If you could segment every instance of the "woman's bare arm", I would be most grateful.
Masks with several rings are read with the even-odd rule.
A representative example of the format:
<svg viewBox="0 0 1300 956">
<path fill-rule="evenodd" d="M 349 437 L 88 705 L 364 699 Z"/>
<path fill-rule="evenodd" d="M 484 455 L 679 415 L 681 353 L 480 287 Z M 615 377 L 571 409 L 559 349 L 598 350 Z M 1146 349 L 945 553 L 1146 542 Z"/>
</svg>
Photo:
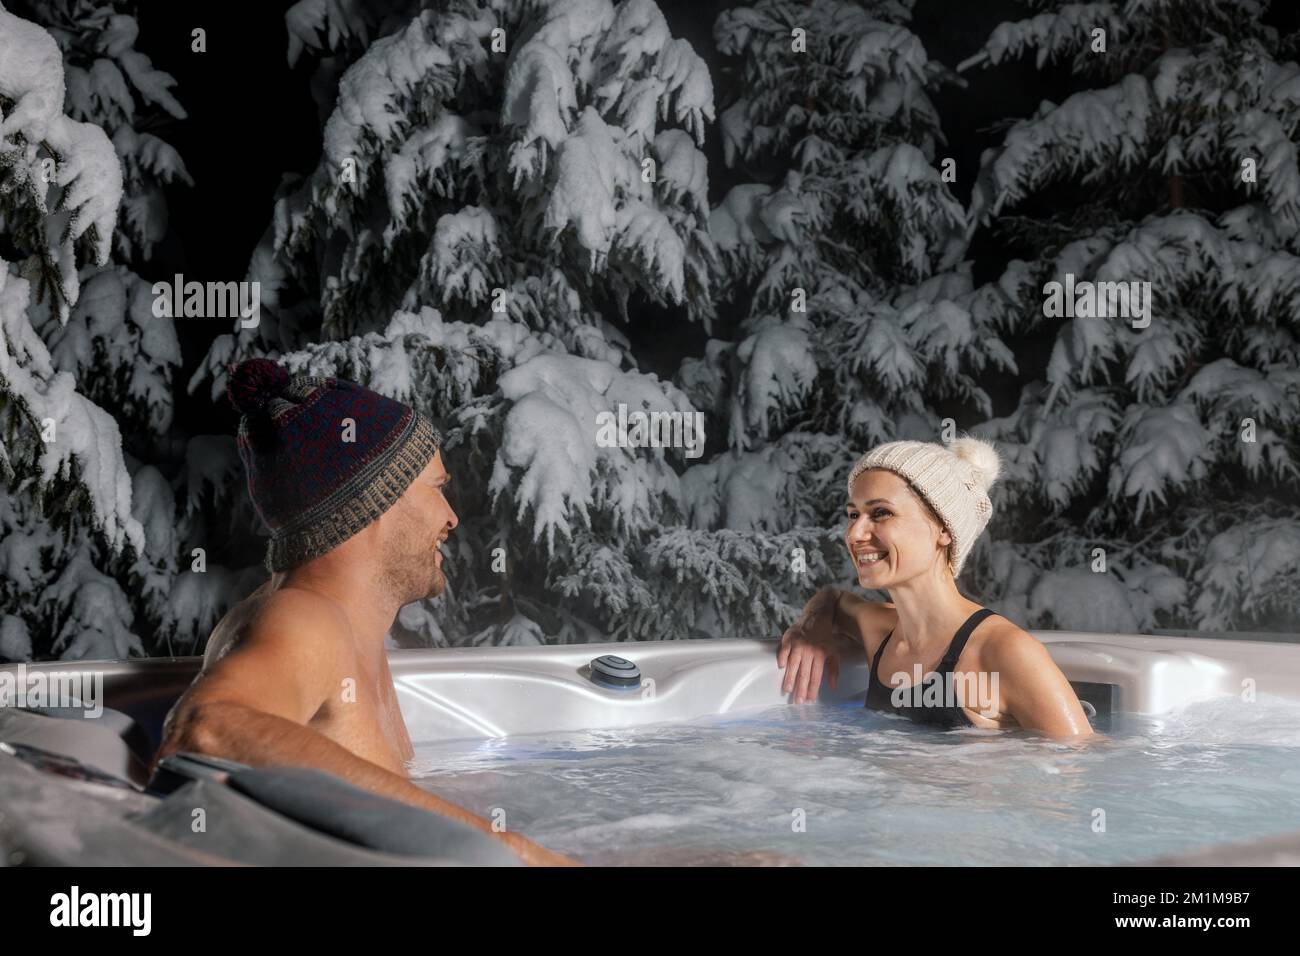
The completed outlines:
<svg viewBox="0 0 1300 956">
<path fill-rule="evenodd" d="M 835 620 L 835 628 L 840 639 L 854 644 L 869 653 L 897 622 L 897 613 L 892 603 L 869 601 L 850 591 L 839 591 Z"/>
<path fill-rule="evenodd" d="M 986 670 L 997 675 L 1000 695 L 1004 708 L 1022 728 L 1061 738 L 1085 738 L 1095 735 L 1074 690 L 1043 644 L 1025 631 L 1012 627 L 990 639 L 981 654 Z"/>
<path fill-rule="evenodd" d="M 893 606 L 868 602 L 846 591 L 825 587 L 812 597 L 797 620 L 782 636 L 777 662 L 784 671 L 783 693 L 792 694 L 795 704 L 815 701 L 824 674 L 832 690 L 837 686 L 839 667 L 838 654 L 854 646 L 867 647 L 869 638 L 874 643 L 876 633 L 886 626 Z"/>
</svg>

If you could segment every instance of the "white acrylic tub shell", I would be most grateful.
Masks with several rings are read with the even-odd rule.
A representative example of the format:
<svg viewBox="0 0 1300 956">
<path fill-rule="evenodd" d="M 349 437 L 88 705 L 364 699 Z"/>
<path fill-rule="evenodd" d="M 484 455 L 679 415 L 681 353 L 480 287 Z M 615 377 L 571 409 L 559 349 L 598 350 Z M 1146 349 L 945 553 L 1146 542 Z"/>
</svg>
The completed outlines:
<svg viewBox="0 0 1300 956">
<path fill-rule="evenodd" d="M 776 666 L 777 641 L 717 640 L 393 651 L 389 656 L 403 714 L 415 745 L 453 740 L 604 728 L 623 728 L 785 704 L 789 699 L 782 691 L 783 672 Z M 1112 684 L 1118 688 L 1117 710 L 1142 714 L 1163 714 L 1195 702 L 1250 692 L 1300 699 L 1300 645 L 1240 640 L 1034 631 L 1070 681 Z M 642 671 L 642 687 L 630 690 L 607 689 L 589 681 L 590 660 L 607 653 L 633 661 Z M 820 700 L 842 702 L 865 697 L 869 668 L 863 653 L 842 658 L 837 691 L 823 687 Z"/>
<path fill-rule="evenodd" d="M 633 727 L 785 705 L 775 640 L 703 640 L 679 642 L 389 651 L 389 660 L 405 721 L 416 746 L 514 735 Z M 1300 644 L 1202 637 L 1118 635 L 1044 631 L 1035 633 L 1070 681 L 1092 693 L 1101 685 L 1112 685 L 1115 710 L 1149 715 L 1167 713 L 1192 703 L 1246 692 L 1300 700 Z M 123 815 L 128 805 L 113 800 L 158 801 L 139 792 L 118 791 L 38 771 L 0 750 L 0 854 L 15 846 L 34 861 L 131 863 L 213 862 L 175 842 L 162 846 Z M 202 658 L 52 663 L 25 665 L 28 671 L 77 671 L 102 678 L 103 704 L 130 717 L 140 731 L 156 741 L 164 714 L 197 673 Z M 105 724 L 62 721 L 0 708 L 0 738 L 55 751 L 120 778 L 141 781 L 143 754 L 134 753 L 119 730 Z M 413 862 L 411 857 L 390 858 L 342 842 L 325 853 L 302 826 L 218 790 L 245 814 L 240 823 L 281 842 L 267 850 L 259 838 L 234 843 L 226 856 L 237 861 L 333 865 L 343 862 Z M 1294 865 L 1300 857 L 1300 833 L 1238 846 L 1220 846 L 1152 862 L 1166 865 Z M 589 681 L 589 662 L 607 653 L 633 661 L 642 670 L 643 684 L 630 690 L 607 689 Z M 842 658 L 838 690 L 822 689 L 822 701 L 861 704 L 868 682 L 867 660 L 861 652 Z M 97 792 L 97 801 L 78 808 L 85 787 Z"/>
</svg>

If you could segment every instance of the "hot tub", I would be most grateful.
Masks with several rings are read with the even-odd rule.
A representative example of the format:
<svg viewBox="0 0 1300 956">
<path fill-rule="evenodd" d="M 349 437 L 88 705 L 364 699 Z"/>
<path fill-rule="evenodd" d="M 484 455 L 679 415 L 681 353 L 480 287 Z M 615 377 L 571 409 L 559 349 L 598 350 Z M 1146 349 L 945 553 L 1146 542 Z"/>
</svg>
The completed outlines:
<svg viewBox="0 0 1300 956">
<path fill-rule="evenodd" d="M 784 705 L 774 640 L 718 640 L 392 652 L 390 662 L 408 728 L 416 744 L 597 728 L 625 728 Z M 1033 631 L 1083 698 L 1127 713 L 1152 715 L 1171 712 L 1195 702 L 1240 695 L 1245 691 L 1300 700 L 1300 645 L 1237 640 Z M 844 658 L 836 692 L 824 687 L 819 699 L 834 704 L 865 699 L 869 667 L 861 653 Z M 606 654 L 631 660 L 639 669 L 640 681 L 633 692 L 599 686 L 591 680 L 591 662 Z"/>
<path fill-rule="evenodd" d="M 1299 843 L 1285 839 L 1300 823 L 1300 645 L 1245 640 L 1035 631 L 1076 689 L 1102 736 L 1087 743 L 1057 743 L 1030 734 L 970 729 L 944 732 L 862 709 L 869 668 L 862 654 L 843 660 L 837 690 L 823 687 L 817 705 L 788 706 L 772 641 L 738 640 L 419 652 L 393 658 L 394 675 L 418 757 L 412 771 L 422 785 L 481 814 L 506 821 L 546 845 L 596 864 L 965 864 L 1082 865 L 1198 861 L 1245 863 L 1293 857 Z M 593 661 L 610 654 L 637 666 L 635 686 L 612 687 L 593 681 Z"/>
<path fill-rule="evenodd" d="M 1295 862 L 1300 806 L 1300 645 L 1247 640 L 1035 631 L 1086 703 L 1102 736 L 1083 742 L 1055 742 L 1024 732 L 933 729 L 862 709 L 868 666 L 863 655 L 843 659 L 838 689 L 824 688 L 817 704 L 793 707 L 782 693 L 774 641 L 736 640 L 391 651 L 390 664 L 417 757 L 409 769 L 417 783 L 555 849 L 595 864 L 1078 864 Z M 142 765 L 158 742 L 162 718 L 197 670 L 199 658 L 79 664 L 81 678 L 102 680 L 103 700 L 117 726 L 0 714 L 0 741 L 21 737 L 127 782 L 110 795 L 98 784 L 44 773 L 0 747 L 0 848 L 34 862 L 58 862 L 71 848 L 48 841 L 62 817 L 78 834 L 75 860 L 100 852 L 103 862 L 192 861 L 392 863 L 390 845 L 334 846 L 267 806 L 245 807 L 249 786 L 234 795 L 206 778 L 207 798 L 237 805 L 262 838 L 193 844 L 166 809 L 168 794 L 145 791 Z M 44 663 L 28 670 L 67 671 L 69 665 Z"/>
</svg>

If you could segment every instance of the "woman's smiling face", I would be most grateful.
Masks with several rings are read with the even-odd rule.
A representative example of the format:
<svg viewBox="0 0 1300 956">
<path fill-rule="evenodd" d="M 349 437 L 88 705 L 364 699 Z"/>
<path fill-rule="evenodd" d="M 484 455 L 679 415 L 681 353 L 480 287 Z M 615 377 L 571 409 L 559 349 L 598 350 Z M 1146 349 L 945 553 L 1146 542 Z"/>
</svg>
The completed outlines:
<svg viewBox="0 0 1300 956">
<path fill-rule="evenodd" d="M 854 480 L 846 509 L 847 523 L 845 542 L 856 569 L 860 585 L 868 589 L 885 589 L 931 570 L 936 561 L 946 565 L 951 538 L 928 507 L 900 476 L 883 469 L 868 469 Z"/>
</svg>

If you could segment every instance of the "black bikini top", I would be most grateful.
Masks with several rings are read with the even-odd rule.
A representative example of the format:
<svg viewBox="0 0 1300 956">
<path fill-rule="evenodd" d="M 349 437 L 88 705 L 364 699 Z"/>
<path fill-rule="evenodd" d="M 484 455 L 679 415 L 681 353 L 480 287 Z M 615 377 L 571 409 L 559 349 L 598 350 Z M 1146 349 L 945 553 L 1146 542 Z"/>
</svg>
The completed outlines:
<svg viewBox="0 0 1300 956">
<path fill-rule="evenodd" d="M 908 702 L 896 704 L 893 699 L 894 688 L 881 682 L 878 673 L 879 662 L 892 633 L 892 629 L 879 646 L 872 662 L 865 708 L 895 713 L 923 723 L 951 726 L 974 726 L 961 704 L 925 705 Z M 997 613 L 987 608 L 981 608 L 970 615 L 955 634 L 937 669 L 926 675 L 918 692 L 923 694 L 926 686 L 935 681 L 943 682 L 946 675 L 952 672 L 973 630 L 986 618 Z M 908 686 L 908 697 L 912 695 Z"/>
</svg>

